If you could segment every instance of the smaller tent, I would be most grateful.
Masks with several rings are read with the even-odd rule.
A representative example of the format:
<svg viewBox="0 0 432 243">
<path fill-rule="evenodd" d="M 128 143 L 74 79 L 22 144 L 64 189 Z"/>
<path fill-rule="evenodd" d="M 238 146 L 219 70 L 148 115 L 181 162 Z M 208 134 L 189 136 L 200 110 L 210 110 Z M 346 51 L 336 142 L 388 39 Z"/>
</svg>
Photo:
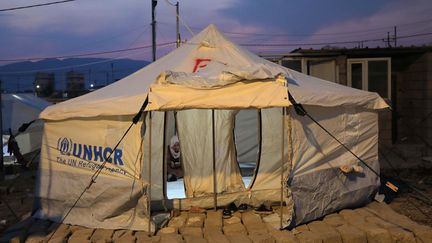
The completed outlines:
<svg viewBox="0 0 432 243">
<path fill-rule="evenodd" d="M 47 107 L 52 104 L 48 102 L 31 94 L 23 93 L 18 93 L 16 94 L 2 94 L 2 122 L 3 134 L 9 134 L 9 129 L 11 129 L 13 134 L 17 133 L 18 129 L 22 124 L 30 122 L 38 118 L 40 113 Z"/>
<path fill-rule="evenodd" d="M 19 93 L 15 94 L 1 94 L 2 102 L 2 123 L 3 145 L 7 144 L 8 139 L 11 131 L 13 135 L 18 135 L 18 129 L 24 124 L 34 121 L 25 131 L 19 134 L 16 139 L 22 154 L 26 154 L 34 151 L 40 149 L 42 137 L 43 124 L 42 120 L 38 120 L 39 114 L 47 107 L 52 104 L 40 98 L 39 98 L 32 94 L 24 93 Z"/>
</svg>

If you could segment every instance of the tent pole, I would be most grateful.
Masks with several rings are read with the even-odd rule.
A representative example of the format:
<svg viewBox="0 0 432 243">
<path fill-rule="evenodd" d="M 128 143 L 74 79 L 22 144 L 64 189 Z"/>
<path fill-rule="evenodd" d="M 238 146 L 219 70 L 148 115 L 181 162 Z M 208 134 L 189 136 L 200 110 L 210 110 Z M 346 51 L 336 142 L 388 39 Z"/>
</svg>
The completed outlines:
<svg viewBox="0 0 432 243">
<path fill-rule="evenodd" d="M 281 177 L 280 204 L 280 229 L 282 229 L 283 225 L 283 192 L 284 182 L 283 178 L 284 166 L 284 150 L 285 126 L 285 107 L 282 107 L 282 131 L 281 135 L 282 139 L 281 144 Z"/>
<path fill-rule="evenodd" d="M 151 157 L 152 151 L 152 113 L 153 112 L 149 111 L 149 153 L 148 176 L 149 183 L 148 188 L 148 232 L 148 233 L 150 237 L 152 235 L 151 230 L 151 187 L 152 182 L 151 175 L 151 167 L 152 161 L 151 163 L 152 155 Z"/>
<path fill-rule="evenodd" d="M 214 211 L 218 210 L 217 209 L 217 195 L 216 176 L 216 170 L 215 151 L 215 124 L 214 113 L 214 109 L 212 109 L 212 144 L 213 148 L 212 151 L 213 169 L 213 185 L 214 203 Z"/>
</svg>

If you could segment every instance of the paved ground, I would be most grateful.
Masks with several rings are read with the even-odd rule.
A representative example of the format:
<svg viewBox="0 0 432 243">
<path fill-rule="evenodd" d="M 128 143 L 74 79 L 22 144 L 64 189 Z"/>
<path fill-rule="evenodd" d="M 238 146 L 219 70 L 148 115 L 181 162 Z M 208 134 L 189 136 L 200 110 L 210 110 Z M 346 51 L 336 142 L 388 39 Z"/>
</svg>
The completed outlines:
<svg viewBox="0 0 432 243">
<path fill-rule="evenodd" d="M 33 201 L 34 173 L 24 173 L 15 181 L 11 180 L 0 182 L 0 197 L 6 201 L 17 215 L 17 219 L 4 203 L 0 202 L 0 242 L 10 241 L 17 242 L 44 242 L 57 227 L 56 233 L 50 242 L 152 242 L 185 242 L 248 242 L 432 242 L 432 232 L 431 228 L 419 224 L 432 226 L 432 204 L 428 198 L 432 198 L 432 169 L 426 167 L 421 170 L 403 170 L 386 174 L 394 178 L 402 178 L 427 197 L 420 197 L 418 193 L 402 187 L 401 191 L 390 205 L 373 203 L 364 208 L 352 210 L 344 210 L 336 214 L 328 215 L 324 219 L 300 226 L 291 231 L 279 231 L 274 229 L 260 217 L 252 212 L 237 214 L 230 220 L 222 220 L 220 213 L 211 211 L 201 214 L 189 214 L 185 212 L 178 217 L 171 220 L 166 228 L 158 232 L 156 236 L 149 238 L 145 232 L 137 232 L 121 230 L 113 230 L 87 229 L 82 227 L 54 224 L 50 222 L 34 220 L 28 217 Z M 25 219 L 18 223 L 19 218 Z"/>
<path fill-rule="evenodd" d="M 208 211 L 204 213 L 193 213 L 183 212 L 177 217 L 171 219 L 167 227 L 163 228 L 154 236 L 148 236 L 146 232 L 121 230 L 90 229 L 78 226 L 61 225 L 28 217 L 19 223 L 14 225 L 4 232 L 0 238 L 0 242 L 47 242 L 48 237 L 52 237 L 49 242 L 190 242 L 194 243 L 209 242 L 239 242 L 243 243 L 250 242 L 311 242 L 315 243 L 338 242 L 350 243 L 371 242 L 413 242 L 432 242 L 432 232 L 431 227 L 421 225 L 394 211 L 387 204 L 374 202 L 365 207 L 352 210 L 343 210 L 338 213 L 329 215 L 322 219 L 298 227 L 290 231 L 280 231 L 272 227 L 272 223 L 263 221 L 263 217 L 251 211 L 242 213 L 236 212 L 231 219 L 222 219 L 221 211 Z M 58 228 L 55 234 L 52 233 Z"/>
</svg>

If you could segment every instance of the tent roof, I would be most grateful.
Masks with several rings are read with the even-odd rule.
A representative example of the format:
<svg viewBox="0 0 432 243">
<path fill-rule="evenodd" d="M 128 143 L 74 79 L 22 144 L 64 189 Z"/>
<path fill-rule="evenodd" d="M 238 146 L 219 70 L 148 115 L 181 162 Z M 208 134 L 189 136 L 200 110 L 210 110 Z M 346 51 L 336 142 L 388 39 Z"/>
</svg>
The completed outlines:
<svg viewBox="0 0 432 243">
<path fill-rule="evenodd" d="M 49 107 L 42 112 L 41 119 L 58 120 L 76 117 L 89 117 L 117 115 L 131 115 L 137 112 L 146 98 L 151 86 L 161 88 L 160 83 L 155 83 L 159 76 L 167 71 L 189 75 L 203 71 L 203 77 L 207 71 L 206 79 L 212 81 L 215 75 L 211 71 L 213 64 L 218 63 L 235 70 L 239 70 L 243 67 L 251 71 L 245 75 L 254 75 L 254 67 L 258 68 L 261 73 L 257 72 L 258 82 L 267 81 L 276 85 L 276 77 L 282 73 L 288 81 L 288 88 L 295 99 L 302 104 L 322 106 L 359 106 L 371 109 L 378 109 L 387 107 L 387 105 L 378 94 L 351 88 L 305 75 L 278 65 L 264 59 L 235 44 L 229 40 L 213 25 L 209 26 L 182 46 L 156 61 L 121 80 L 103 88 L 79 97 Z M 201 88 L 186 86 L 182 88 L 198 90 Z M 207 90 L 216 90 L 221 87 L 214 87 Z M 178 83 L 169 85 L 171 87 L 178 86 Z M 286 100 L 285 105 L 290 104 Z M 234 102 L 237 100 L 229 100 Z"/>
</svg>

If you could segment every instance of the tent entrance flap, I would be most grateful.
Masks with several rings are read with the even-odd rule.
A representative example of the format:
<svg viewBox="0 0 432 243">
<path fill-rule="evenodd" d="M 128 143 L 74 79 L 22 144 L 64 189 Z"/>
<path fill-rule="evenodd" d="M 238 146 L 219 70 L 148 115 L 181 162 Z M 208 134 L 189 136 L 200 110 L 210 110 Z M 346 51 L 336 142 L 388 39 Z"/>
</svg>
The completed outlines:
<svg viewBox="0 0 432 243">
<path fill-rule="evenodd" d="M 251 188 L 255 180 L 257 172 L 259 168 L 261 149 L 261 109 L 245 109 L 240 111 L 235 116 L 235 124 L 233 132 L 234 134 L 234 140 L 236 157 L 242 178 L 246 188 Z"/>
</svg>

